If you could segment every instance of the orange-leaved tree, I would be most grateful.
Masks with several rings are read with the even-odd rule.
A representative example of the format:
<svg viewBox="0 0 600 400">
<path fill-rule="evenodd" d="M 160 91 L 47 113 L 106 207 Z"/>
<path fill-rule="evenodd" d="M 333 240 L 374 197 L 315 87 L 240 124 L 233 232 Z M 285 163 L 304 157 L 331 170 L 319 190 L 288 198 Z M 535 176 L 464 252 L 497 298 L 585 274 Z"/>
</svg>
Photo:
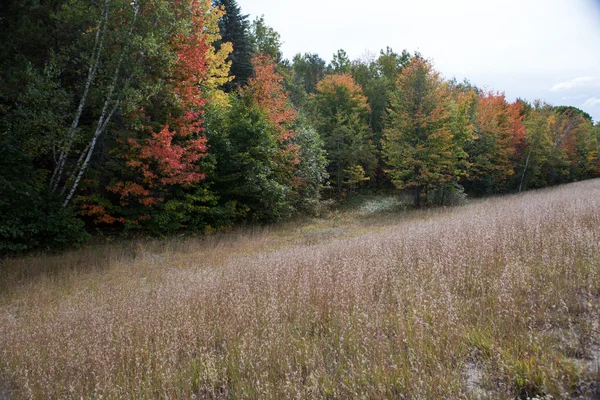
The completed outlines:
<svg viewBox="0 0 600 400">
<path fill-rule="evenodd" d="M 278 175 L 284 184 L 299 184 L 294 181 L 294 172 L 296 167 L 300 162 L 299 148 L 294 141 L 296 134 L 294 129 L 298 114 L 291 104 L 288 92 L 283 85 L 284 77 L 277 72 L 275 63 L 269 55 L 260 54 L 253 57 L 252 62 L 254 70 L 254 76 L 250 78 L 247 86 L 243 91 L 249 95 L 266 116 L 273 126 L 279 148 L 275 156 L 279 171 Z"/>
<path fill-rule="evenodd" d="M 474 138 L 468 147 L 469 159 L 471 164 L 469 180 L 475 191 L 487 194 L 503 190 L 507 179 L 515 173 L 514 166 L 519 154 L 525 134 L 525 129 L 522 122 L 523 118 L 520 114 L 520 105 L 516 103 L 509 103 L 506 99 L 504 93 L 496 93 L 489 91 L 481 94 L 478 100 L 474 124 Z"/>
</svg>

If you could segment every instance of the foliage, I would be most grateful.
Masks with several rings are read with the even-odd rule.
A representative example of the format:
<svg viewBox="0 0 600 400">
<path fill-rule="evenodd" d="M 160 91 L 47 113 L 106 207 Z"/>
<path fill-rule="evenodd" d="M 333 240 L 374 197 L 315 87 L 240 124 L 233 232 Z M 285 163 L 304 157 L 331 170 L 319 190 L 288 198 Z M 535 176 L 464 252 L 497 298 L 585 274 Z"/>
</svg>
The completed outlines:
<svg viewBox="0 0 600 400">
<path fill-rule="evenodd" d="M 260 54 L 268 55 L 276 62 L 281 61 L 282 54 L 281 51 L 281 39 L 279 33 L 265 23 L 264 14 L 259 17 L 256 17 L 251 26 L 249 37 L 252 44 L 253 52 L 255 55 Z"/>
<path fill-rule="evenodd" d="M 289 97 L 289 93 L 283 85 L 284 77 L 277 72 L 273 60 L 267 55 L 258 55 L 253 58 L 255 73 L 246 90 L 242 94 L 247 93 L 270 121 L 275 134 L 278 147 L 277 151 L 273 156 L 276 165 L 278 182 L 289 188 L 288 197 L 289 204 L 297 213 L 314 213 L 317 208 L 326 175 L 325 168 L 325 154 L 322 148 L 323 144 L 318 135 L 306 122 L 300 121 L 297 111 L 292 107 Z"/>
<path fill-rule="evenodd" d="M 386 120 L 384 151 L 389 167 L 388 172 L 395 186 L 400 189 L 411 188 L 413 192 L 415 206 L 420 206 L 422 193 L 444 184 L 456 182 L 460 176 L 466 176 L 466 153 L 461 149 L 462 142 L 469 136 L 469 130 L 465 115 L 467 108 L 465 99 L 453 100 L 446 85 L 442 81 L 438 73 L 433 70 L 430 62 L 420 57 L 414 57 L 411 62 L 400 74 L 397 84 L 398 89 L 394 93 L 388 116 Z"/>
<path fill-rule="evenodd" d="M 312 117 L 315 126 L 324 141 L 329 161 L 328 171 L 330 175 L 330 182 L 339 197 L 345 186 L 353 186 L 360 181 L 367 179 L 356 179 L 356 171 L 360 169 L 365 172 L 362 178 L 367 178 L 372 175 L 375 163 L 374 148 L 371 139 L 371 133 L 367 123 L 369 112 L 369 107 L 360 87 L 356 83 L 350 74 L 327 75 L 317 86 L 317 93 L 311 97 L 312 107 Z"/>
<path fill-rule="evenodd" d="M 519 191 L 529 187 L 540 187 L 562 183 L 597 175 L 598 145 L 591 123 L 585 116 L 571 109 L 558 110 L 547 104 L 536 101 L 524 120 L 527 131 L 525 141 L 526 145 L 520 170 Z"/>
<path fill-rule="evenodd" d="M 82 244 L 90 236 L 85 232 L 82 221 L 74 218 L 73 211 L 69 208 L 63 208 L 59 199 L 48 191 L 43 175 L 34 169 L 31 160 L 22 153 L 14 138 L 4 134 L 0 135 L 0 255 L 15 253 L 31 250 L 41 250 L 65 248 Z"/>
<path fill-rule="evenodd" d="M 352 63 L 347 54 L 343 49 L 339 49 L 333 56 L 331 64 L 328 68 L 335 74 L 350 74 L 351 70 Z"/>
<path fill-rule="evenodd" d="M 412 189 L 415 205 L 461 203 L 468 194 L 504 193 L 597 177 L 600 173 L 600 126 L 593 124 L 590 115 L 572 106 L 554 106 L 519 99 L 510 104 L 501 92 L 483 91 L 469 82 L 445 81 L 418 52 L 413 57 L 405 50 L 398 54 L 389 47 L 353 61 L 342 48 L 335 53 L 329 65 L 316 53 L 297 54 L 292 60 L 282 59 L 280 35 L 259 16 L 250 24 L 235 0 L 6 0 L 0 10 L 0 136 L 5 156 L 1 172 L 3 251 L 51 248 L 80 243 L 85 236 L 81 221 L 98 230 L 134 230 L 160 236 L 176 232 L 197 233 L 229 228 L 236 223 L 276 221 L 295 214 L 316 214 L 325 188 L 340 198 L 351 194 Z"/>
<path fill-rule="evenodd" d="M 210 40 L 217 40 L 219 36 L 203 28 L 207 18 L 214 25 L 220 14 L 213 16 L 207 12 L 207 2 L 191 1 L 189 11 L 191 25 L 188 32 L 175 37 L 172 44 L 176 57 L 172 65 L 172 77 L 163 81 L 164 88 L 174 95 L 168 104 L 168 113 L 163 112 L 165 105 L 155 102 L 165 102 L 165 98 L 156 98 L 146 105 L 141 104 L 124 119 L 136 134 L 135 136 L 128 132 L 127 136 L 116 143 L 112 151 L 113 156 L 122 161 L 114 173 L 114 177 L 106 187 L 107 193 L 104 199 L 99 199 L 97 195 L 82 199 L 84 213 L 93 218 L 96 223 L 123 223 L 129 229 L 146 228 L 156 234 L 162 234 L 184 228 L 196 230 L 204 229 L 204 225 L 189 226 L 190 214 L 206 212 L 214 202 L 214 196 L 204 187 L 198 184 L 207 177 L 201 167 L 201 159 L 207 156 L 207 148 L 202 119 L 203 110 L 207 101 L 200 89 L 208 88 L 213 94 L 220 78 L 216 78 L 225 67 L 215 63 L 215 55 Z"/>
<path fill-rule="evenodd" d="M 318 83 L 322 80 L 325 75 L 326 68 L 326 62 L 315 53 L 307 53 L 303 54 L 296 54 L 293 58 L 292 66 L 294 73 L 295 82 L 302 87 L 307 94 L 312 94 L 316 92 Z"/>
<path fill-rule="evenodd" d="M 210 154 L 215 161 L 215 174 L 210 179 L 212 187 L 219 196 L 219 203 L 232 211 L 236 219 L 257 222 L 265 221 L 269 222 L 276 221 L 292 213 L 292 208 L 287 201 L 291 188 L 282 178 L 280 168 L 276 161 L 280 148 L 277 129 L 247 92 L 240 96 L 232 96 L 231 107 L 224 109 L 209 109 L 207 115 L 207 134 Z"/>
<path fill-rule="evenodd" d="M 352 65 L 351 71 L 354 78 L 361 85 L 363 92 L 367 97 L 370 108 L 369 125 L 373 133 L 373 142 L 376 148 L 377 162 L 377 167 L 375 175 L 370 184 L 370 188 L 384 188 L 388 189 L 392 187 L 384 170 L 385 165 L 382 153 L 383 126 L 384 120 L 391 97 L 396 88 L 396 80 L 398 75 L 410 60 L 410 55 L 405 49 L 400 55 L 387 46 L 385 51 L 381 50 L 379 56 L 366 57 L 355 61 Z"/>
<path fill-rule="evenodd" d="M 300 163 L 297 165 L 291 192 L 289 196 L 291 204 L 297 214 L 304 214 L 313 215 L 318 212 L 323 189 L 325 188 L 329 176 L 327 172 L 327 154 L 324 148 L 324 143 L 316 130 L 302 119 L 297 122 L 296 129 L 296 134 L 293 140 L 294 144 L 298 147 Z"/>
<path fill-rule="evenodd" d="M 502 93 L 485 92 L 479 97 L 477 102 L 474 129 L 474 139 L 465 147 L 471 163 L 470 174 L 467 180 L 471 191 L 480 194 L 488 194 L 501 192 L 505 188 L 507 179 L 515 173 L 514 169 L 518 156 L 518 150 L 525 136 L 525 128 L 522 123 L 523 118 L 520 114 L 521 106 L 517 103 L 508 103 Z"/>
<path fill-rule="evenodd" d="M 227 92 L 231 92 L 235 87 L 246 85 L 253 73 L 252 62 L 253 45 L 250 35 L 250 26 L 247 15 L 242 14 L 241 10 L 236 0 L 214 0 L 212 4 L 223 9 L 225 13 L 223 17 L 219 20 L 219 26 L 222 39 L 215 42 L 215 46 L 220 52 L 221 46 L 225 43 L 230 43 L 232 46 L 232 50 L 227 59 L 231 64 L 230 73 L 234 79 L 224 84 L 223 87 Z"/>
</svg>

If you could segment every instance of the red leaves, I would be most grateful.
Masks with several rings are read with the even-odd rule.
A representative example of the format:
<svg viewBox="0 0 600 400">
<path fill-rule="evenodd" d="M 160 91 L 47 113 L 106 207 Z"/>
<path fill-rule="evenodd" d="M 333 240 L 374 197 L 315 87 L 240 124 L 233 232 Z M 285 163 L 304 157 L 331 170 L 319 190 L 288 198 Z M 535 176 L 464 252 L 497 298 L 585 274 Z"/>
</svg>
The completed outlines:
<svg viewBox="0 0 600 400">
<path fill-rule="evenodd" d="M 522 148 L 525 138 L 526 133 L 525 128 L 522 122 L 524 118 L 520 115 L 521 109 L 520 103 L 507 103 L 504 93 L 498 93 L 488 92 L 481 96 L 478 103 L 476 125 L 480 135 L 490 135 L 494 137 L 497 144 L 495 151 L 500 157 L 504 159 L 506 165 L 498 165 L 499 167 L 509 169 L 508 174 L 512 174 L 512 161 Z"/>
<path fill-rule="evenodd" d="M 202 118 L 203 108 L 208 100 L 202 96 L 199 84 L 206 76 L 208 69 L 208 54 L 210 47 L 206 40 L 202 2 L 197 0 L 189 0 L 192 26 L 187 34 L 177 36 L 172 44 L 175 49 L 176 57 L 173 67 L 173 78 L 167 82 L 177 99 L 175 110 L 167 119 L 159 131 L 152 130 L 141 138 L 128 138 L 123 157 L 126 161 L 126 166 L 137 177 L 132 181 L 122 181 L 106 188 L 121 197 L 121 205 L 128 205 L 133 201 L 145 207 L 155 206 L 163 200 L 165 191 L 176 185 L 187 187 L 201 181 L 207 176 L 199 169 L 198 161 L 207 155 L 206 139 L 203 135 Z M 97 217 L 96 221 L 105 223 L 126 222 L 122 219 L 110 217 L 101 206 L 88 209 L 87 214 Z M 140 116 L 146 116 L 146 111 L 142 107 L 135 112 Z M 144 218 L 128 222 L 136 224 Z M 148 215 L 144 212 L 146 220 Z"/>
<path fill-rule="evenodd" d="M 169 125 L 165 125 L 160 132 L 152 134 L 152 138 L 148 140 L 146 144 L 141 150 L 139 157 L 142 162 L 139 163 L 139 168 L 147 180 L 147 184 L 151 187 L 155 185 L 157 180 L 163 185 L 189 185 L 200 181 L 205 178 L 205 174 L 199 173 L 195 164 L 200 158 L 206 155 L 207 148 L 205 137 L 197 137 L 194 139 L 186 140 L 182 145 L 174 144 L 173 141 L 177 136 L 188 136 L 191 134 L 185 130 L 178 132 L 169 130 Z M 154 166 L 155 173 L 150 171 L 151 166 Z M 130 166 L 134 165 L 130 162 Z"/>
</svg>

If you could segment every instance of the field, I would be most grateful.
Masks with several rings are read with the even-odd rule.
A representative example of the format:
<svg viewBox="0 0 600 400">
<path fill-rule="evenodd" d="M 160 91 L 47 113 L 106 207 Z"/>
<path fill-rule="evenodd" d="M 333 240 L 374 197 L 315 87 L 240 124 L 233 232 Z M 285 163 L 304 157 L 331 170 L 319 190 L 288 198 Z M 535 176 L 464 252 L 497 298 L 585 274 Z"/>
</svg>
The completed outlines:
<svg viewBox="0 0 600 400">
<path fill-rule="evenodd" d="M 477 200 L 456 208 L 407 211 L 391 199 L 377 200 L 321 218 L 265 228 L 246 229 L 207 237 L 102 244 L 53 256 L 34 256 L 4 261 L 0 273 L 0 398 L 248 398 L 253 399 L 324 398 L 491 399 L 534 398 L 600 398 L 600 179 L 512 196 Z"/>
</svg>

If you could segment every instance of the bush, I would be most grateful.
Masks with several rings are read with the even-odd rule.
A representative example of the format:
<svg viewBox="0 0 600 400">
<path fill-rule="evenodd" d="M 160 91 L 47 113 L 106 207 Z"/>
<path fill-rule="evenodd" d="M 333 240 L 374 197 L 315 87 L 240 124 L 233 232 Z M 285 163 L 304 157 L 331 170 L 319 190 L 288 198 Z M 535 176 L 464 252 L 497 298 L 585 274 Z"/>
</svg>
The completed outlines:
<svg viewBox="0 0 600 400">
<path fill-rule="evenodd" d="M 83 222 L 75 218 L 73 211 L 62 206 L 58 198 L 49 193 L 44 183 L 43 176 L 36 175 L 35 170 L 27 158 L 23 156 L 7 135 L 0 135 L 0 255 L 15 253 L 37 249 L 58 249 L 80 245 L 90 237 L 85 231 Z"/>
<path fill-rule="evenodd" d="M 465 204 L 467 200 L 467 196 L 462 186 L 455 182 L 450 182 L 438 186 L 427 193 L 427 199 L 430 204 L 441 206 L 453 206 Z"/>
</svg>

